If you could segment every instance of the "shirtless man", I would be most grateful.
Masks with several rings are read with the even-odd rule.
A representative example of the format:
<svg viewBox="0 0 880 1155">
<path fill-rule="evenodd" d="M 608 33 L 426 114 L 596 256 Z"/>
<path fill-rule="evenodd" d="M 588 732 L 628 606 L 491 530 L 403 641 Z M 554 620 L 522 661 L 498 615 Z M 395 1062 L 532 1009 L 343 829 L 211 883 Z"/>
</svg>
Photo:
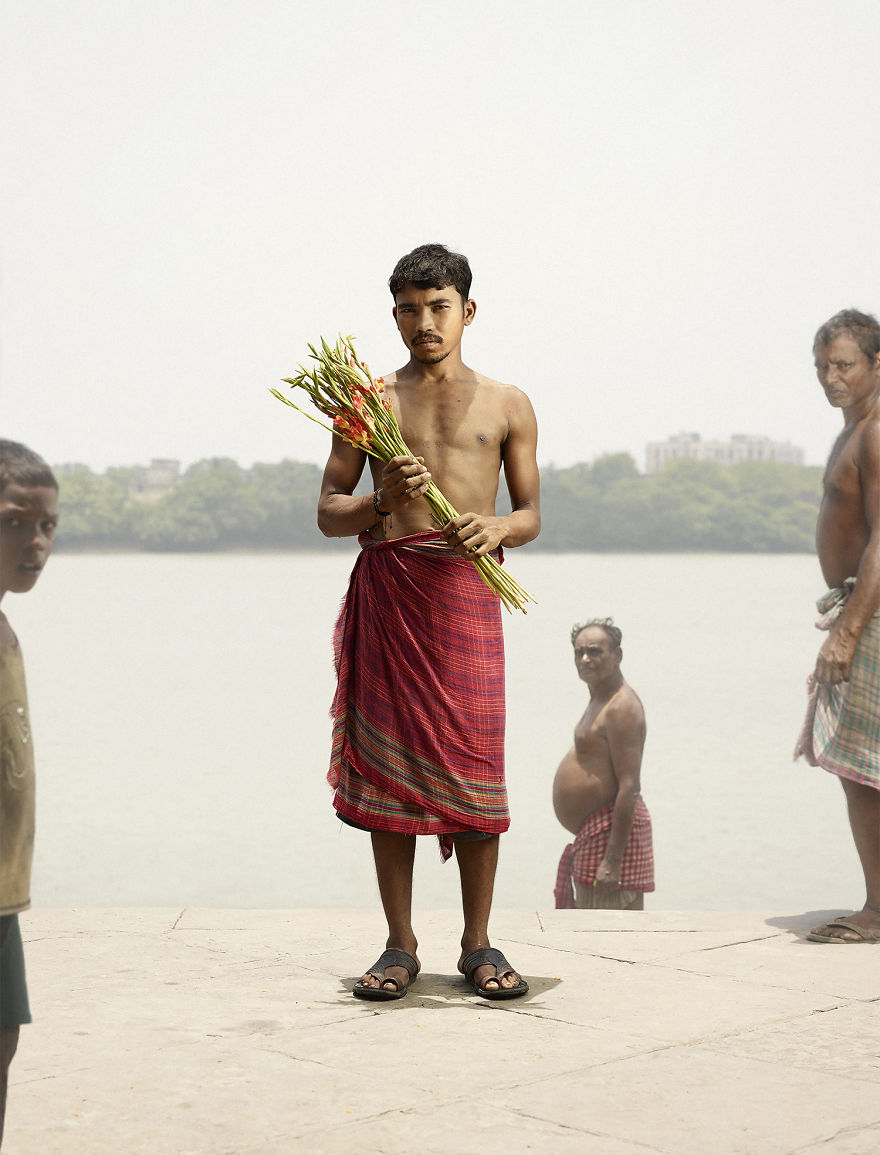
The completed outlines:
<svg viewBox="0 0 880 1155">
<path fill-rule="evenodd" d="M 590 703 L 575 729 L 573 746 L 561 763 L 554 778 L 553 805 L 559 822 L 578 838 L 564 852 L 559 868 L 555 895 L 557 907 L 642 910 L 644 906 L 644 892 L 654 890 L 650 816 L 640 793 L 640 771 L 646 733 L 645 715 L 641 701 L 621 675 L 621 633 L 610 618 L 573 627 L 571 636 L 577 673 L 589 688 Z"/>
<path fill-rule="evenodd" d="M 845 793 L 850 824 L 866 883 L 866 901 L 861 911 L 813 929 L 807 937 L 815 941 L 840 944 L 880 941 L 880 687 L 877 676 L 880 665 L 880 470 L 880 327 L 875 317 L 850 309 L 837 314 L 819 328 L 814 341 L 815 370 L 830 405 L 842 411 L 844 426 L 831 451 L 826 471 L 816 537 L 820 566 L 829 590 L 820 601 L 820 628 L 830 629 L 816 661 L 809 722 L 797 751 L 839 777 Z"/>
<path fill-rule="evenodd" d="M 400 259 L 390 279 L 395 323 L 410 357 L 404 367 L 384 377 L 384 387 L 412 455 L 381 463 L 370 457 L 373 493 L 353 496 L 367 459 L 363 452 L 334 435 L 318 507 L 318 524 L 325 536 L 359 536 L 361 547 L 336 633 L 338 685 L 334 708 L 334 742 L 329 780 L 336 789 L 334 806 L 343 822 L 369 831 L 388 932 L 385 953 L 356 984 L 354 994 L 371 999 L 401 998 L 418 973 L 417 942 L 411 922 L 412 879 L 416 834 L 438 834 L 444 859 L 454 850 L 460 871 L 464 924 L 458 967 L 478 995 L 488 998 L 517 997 L 529 988 L 501 954 L 489 946 L 488 927 L 500 833 L 509 827 L 503 769 L 504 693 L 499 601 L 481 582 L 471 559 L 533 540 L 540 528 L 536 422 L 529 400 L 519 389 L 490 379 L 463 364 L 460 341 L 476 314 L 467 259 L 441 245 L 424 245 Z M 455 508 L 463 512 L 437 530 L 423 495 L 432 478 Z M 498 515 L 495 503 L 502 466 L 511 498 L 512 512 Z"/>
</svg>

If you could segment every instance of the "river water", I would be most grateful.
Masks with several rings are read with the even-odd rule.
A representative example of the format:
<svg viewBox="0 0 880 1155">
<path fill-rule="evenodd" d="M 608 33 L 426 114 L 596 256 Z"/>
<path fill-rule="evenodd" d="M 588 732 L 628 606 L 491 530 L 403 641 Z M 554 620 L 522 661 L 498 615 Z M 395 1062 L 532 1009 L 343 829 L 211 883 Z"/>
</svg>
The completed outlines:
<svg viewBox="0 0 880 1155">
<path fill-rule="evenodd" d="M 4 608 L 25 647 L 38 766 L 38 826 L 33 902 L 39 906 L 120 905 L 360 908 L 378 902 L 367 835 L 341 826 L 332 811 L 325 781 L 332 686 L 330 632 L 354 555 L 345 553 L 206 555 L 56 555 L 32 594 L 4 598 Z M 526 615 L 505 616 L 508 680 L 507 766 L 513 825 L 502 839 L 496 906 L 551 907 L 556 865 L 567 836 L 553 815 L 550 785 L 587 695 L 574 672 L 568 633 L 573 622 L 611 614 L 623 629 L 624 673 L 644 701 L 649 725 L 642 789 L 654 819 L 657 892 L 647 900 L 653 909 L 756 909 L 789 913 L 860 904 L 864 889 L 837 781 L 790 757 L 805 705 L 804 683 L 821 638 L 812 626 L 821 580 L 815 559 L 806 555 L 634 555 L 549 554 L 523 550 L 508 553 L 509 569 L 540 602 Z M 459 902 L 456 866 L 440 864 L 435 839 L 420 840 L 416 866 L 416 905 L 451 908 Z"/>
</svg>

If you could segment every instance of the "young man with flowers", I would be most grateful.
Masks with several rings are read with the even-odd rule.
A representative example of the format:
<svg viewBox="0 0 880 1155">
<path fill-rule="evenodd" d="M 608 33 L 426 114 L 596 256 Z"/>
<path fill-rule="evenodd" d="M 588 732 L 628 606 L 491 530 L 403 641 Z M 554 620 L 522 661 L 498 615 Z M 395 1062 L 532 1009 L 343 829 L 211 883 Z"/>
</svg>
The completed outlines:
<svg viewBox="0 0 880 1155">
<path fill-rule="evenodd" d="M 536 421 L 528 398 L 518 389 L 486 377 L 463 364 L 460 341 L 476 314 L 467 259 L 441 245 L 423 245 L 399 260 L 390 280 L 395 322 L 410 356 L 406 366 L 384 377 L 384 387 L 412 456 L 398 456 L 385 463 L 370 457 L 373 493 L 354 496 L 368 455 L 335 435 L 323 480 L 317 520 L 325 536 L 358 536 L 361 547 L 335 634 L 337 673 L 330 780 L 335 789 L 334 806 L 343 822 L 370 832 L 381 898 L 388 925 L 387 950 L 354 987 L 356 996 L 379 1000 L 403 998 L 420 969 L 411 915 L 415 836 L 436 833 L 444 860 L 455 851 L 461 878 L 464 924 L 458 968 L 478 995 L 491 999 L 519 997 L 529 985 L 489 943 L 488 928 L 500 834 L 509 827 L 504 771 L 504 664 L 499 599 L 482 583 L 472 559 L 532 541 L 540 530 Z M 432 478 L 460 514 L 440 527 L 434 524 L 424 494 Z M 497 514 L 495 506 L 502 467 L 511 499 L 511 513 Z"/>
</svg>

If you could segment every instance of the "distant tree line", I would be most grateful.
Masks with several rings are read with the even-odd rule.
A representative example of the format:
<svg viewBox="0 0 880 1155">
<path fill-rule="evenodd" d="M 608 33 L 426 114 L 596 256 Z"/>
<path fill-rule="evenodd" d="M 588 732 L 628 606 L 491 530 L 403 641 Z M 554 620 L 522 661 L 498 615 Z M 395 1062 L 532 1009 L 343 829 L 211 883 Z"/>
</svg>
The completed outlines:
<svg viewBox="0 0 880 1155">
<path fill-rule="evenodd" d="M 641 476 L 631 455 L 615 454 L 566 468 L 542 467 L 542 534 L 532 548 L 548 551 L 667 551 L 796 552 L 811 551 L 821 484 L 821 468 L 752 461 L 727 467 L 711 462 L 677 460 L 655 475 Z M 350 542 L 324 539 L 316 527 L 315 514 L 321 474 L 318 466 L 292 461 L 242 468 L 230 459 L 211 459 L 191 465 L 174 489 L 153 501 L 137 500 L 133 468 L 112 468 L 99 475 L 84 466 L 61 467 L 59 547 L 80 550 L 199 551 L 259 549 L 311 549 L 338 546 L 350 548 Z M 499 509 L 505 509 L 506 493 L 499 494 Z"/>
</svg>

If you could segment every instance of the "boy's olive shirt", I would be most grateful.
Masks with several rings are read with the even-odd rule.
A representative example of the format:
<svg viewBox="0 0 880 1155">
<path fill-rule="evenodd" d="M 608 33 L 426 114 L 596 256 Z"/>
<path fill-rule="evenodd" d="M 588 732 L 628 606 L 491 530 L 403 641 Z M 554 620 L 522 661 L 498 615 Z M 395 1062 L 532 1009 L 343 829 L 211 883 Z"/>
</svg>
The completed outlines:
<svg viewBox="0 0 880 1155">
<path fill-rule="evenodd" d="M 14 914 L 30 906 L 30 882 L 35 826 L 35 779 L 33 746 L 28 712 L 25 676 L 21 649 L 16 640 L 14 644 L 0 644 L 0 916 Z"/>
</svg>

